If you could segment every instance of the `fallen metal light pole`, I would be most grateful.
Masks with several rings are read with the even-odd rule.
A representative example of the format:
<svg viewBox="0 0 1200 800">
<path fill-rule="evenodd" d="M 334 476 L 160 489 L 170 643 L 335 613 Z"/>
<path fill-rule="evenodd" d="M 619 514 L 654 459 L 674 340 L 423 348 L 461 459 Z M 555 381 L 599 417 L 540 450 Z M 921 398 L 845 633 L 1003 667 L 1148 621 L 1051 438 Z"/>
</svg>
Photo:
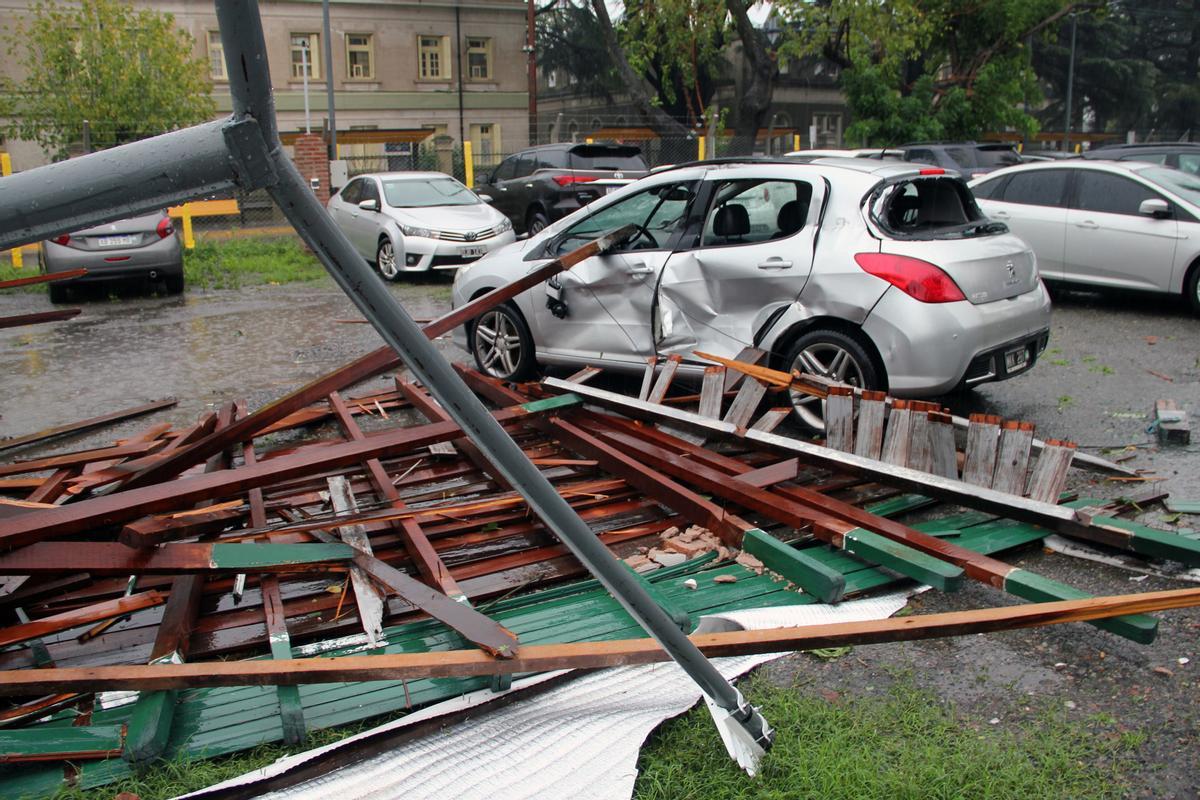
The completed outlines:
<svg viewBox="0 0 1200 800">
<path fill-rule="evenodd" d="M 278 135 L 261 20 L 256 0 L 216 0 L 234 108 L 233 117 L 0 179 L 0 249 L 5 249 L 232 188 L 265 188 L 343 290 L 509 484 L 518 488 L 530 507 L 619 602 L 728 716 L 717 723 L 732 756 L 751 770 L 759 752 L 771 744 L 771 731 L 763 718 L 712 665 L 632 575 L 612 555 L 487 411 L 337 228 L 283 150 Z"/>
</svg>

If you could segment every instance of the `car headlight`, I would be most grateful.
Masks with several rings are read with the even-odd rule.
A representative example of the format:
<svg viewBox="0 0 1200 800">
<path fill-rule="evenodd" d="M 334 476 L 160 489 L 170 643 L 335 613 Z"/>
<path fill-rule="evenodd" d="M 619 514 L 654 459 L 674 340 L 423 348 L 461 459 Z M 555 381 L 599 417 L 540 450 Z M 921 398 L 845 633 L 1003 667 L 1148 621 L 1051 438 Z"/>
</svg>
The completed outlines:
<svg viewBox="0 0 1200 800">
<path fill-rule="evenodd" d="M 513 229 L 513 225 L 510 219 L 505 216 L 499 224 L 496 229 L 500 233 L 509 231 Z"/>
<path fill-rule="evenodd" d="M 429 238 L 433 238 L 433 234 L 431 230 L 426 228 L 410 226 L 400 223 L 398 225 L 402 233 L 406 236 Z"/>
</svg>

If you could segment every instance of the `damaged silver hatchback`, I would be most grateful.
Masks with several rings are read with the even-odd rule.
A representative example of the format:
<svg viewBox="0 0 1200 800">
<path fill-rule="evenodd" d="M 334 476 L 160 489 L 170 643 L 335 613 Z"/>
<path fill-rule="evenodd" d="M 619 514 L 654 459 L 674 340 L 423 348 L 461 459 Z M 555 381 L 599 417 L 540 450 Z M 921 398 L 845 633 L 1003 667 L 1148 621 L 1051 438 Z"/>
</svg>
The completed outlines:
<svg viewBox="0 0 1200 800">
<path fill-rule="evenodd" d="M 524 241 L 516 242 L 458 271 L 452 294 L 456 306 L 520 276 L 608 231 L 633 223 L 638 233 L 614 252 L 585 260 L 554 279 L 489 312 L 458 333 L 482 371 L 505 380 L 529 377 L 540 365 L 595 366 L 641 373 L 649 356 L 682 356 L 681 375 L 706 367 L 697 350 L 731 358 L 748 346 L 767 350 L 771 367 L 819 374 L 868 389 L 883 389 L 898 397 L 926 397 L 1023 373 L 1031 368 L 1049 340 L 1050 304 L 1031 250 L 1005 227 L 984 217 L 963 181 L 952 173 L 920 165 L 862 159 L 828 158 L 801 164 L 756 160 L 691 164 L 659 171 L 600 199 Z M 822 428 L 821 403 L 806 395 L 792 397 L 800 422 L 812 428 Z"/>
</svg>

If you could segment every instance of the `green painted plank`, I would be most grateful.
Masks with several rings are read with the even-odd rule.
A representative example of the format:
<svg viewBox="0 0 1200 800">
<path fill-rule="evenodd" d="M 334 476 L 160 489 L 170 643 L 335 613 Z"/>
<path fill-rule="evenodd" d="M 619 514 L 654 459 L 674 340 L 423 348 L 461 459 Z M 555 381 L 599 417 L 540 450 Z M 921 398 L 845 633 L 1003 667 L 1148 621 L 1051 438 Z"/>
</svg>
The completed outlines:
<svg viewBox="0 0 1200 800">
<path fill-rule="evenodd" d="M 90 753 L 118 753 L 124 748 L 124 725 L 91 726 L 46 729 L 39 727 L 10 730 L 0 730 L 0 759 L 35 755 L 64 755 Z"/>
<path fill-rule="evenodd" d="M 956 591 L 961 585 L 965 575 L 961 568 L 916 550 L 908 546 L 866 530 L 858 528 L 844 534 L 843 549 L 851 553 L 944 591 Z"/>
<path fill-rule="evenodd" d="M 211 549 L 211 557 L 214 567 L 225 570 L 248 571 L 274 565 L 303 564 L 350 560 L 356 552 L 350 545 L 339 543 L 276 544 L 258 543 L 214 543 Z"/>
<path fill-rule="evenodd" d="M 1018 568 L 1007 576 L 1004 587 L 1005 591 L 1033 602 L 1047 602 L 1090 598 L 1091 594 L 1043 576 Z M 1158 620 L 1146 614 L 1136 614 L 1091 621 L 1093 625 L 1141 644 L 1150 644 L 1156 639 Z"/>
<path fill-rule="evenodd" d="M 753 529 L 744 534 L 743 549 L 763 562 L 765 566 L 798 585 L 805 591 L 828 603 L 839 602 L 845 596 L 846 578 L 842 573 L 799 550 L 788 545 L 759 529 Z"/>
<path fill-rule="evenodd" d="M 134 764 L 146 763 L 159 757 L 167 747 L 173 722 L 177 699 L 177 691 L 154 691 L 140 693 L 128 721 L 128 743 L 123 755 L 126 760 Z"/>
</svg>

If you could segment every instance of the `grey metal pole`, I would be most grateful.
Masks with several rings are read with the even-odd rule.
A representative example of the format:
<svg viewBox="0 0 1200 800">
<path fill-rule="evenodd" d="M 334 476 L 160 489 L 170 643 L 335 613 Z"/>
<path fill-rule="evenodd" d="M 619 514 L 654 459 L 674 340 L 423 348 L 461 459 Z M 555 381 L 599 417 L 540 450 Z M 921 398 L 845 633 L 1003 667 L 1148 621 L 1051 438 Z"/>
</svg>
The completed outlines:
<svg viewBox="0 0 1200 800">
<path fill-rule="evenodd" d="M 326 89 L 330 135 L 328 156 L 332 159 L 336 159 L 338 155 L 337 144 L 337 130 L 335 106 L 335 95 L 333 83 L 333 68 L 331 39 L 330 6 L 329 0 L 322 0 L 323 26 L 324 41 L 323 45 L 326 82 Z M 371 57 L 374 62 L 374 54 L 372 53 Z"/>
<path fill-rule="evenodd" d="M 305 123 L 305 133 L 311 133 L 311 123 L 309 93 L 309 61 L 308 57 L 309 49 L 307 42 L 305 42 L 301 49 L 302 53 L 302 66 L 303 92 Z"/>
<path fill-rule="evenodd" d="M 1072 118 L 1073 92 L 1073 86 L 1076 46 L 1077 16 L 1073 11 L 1070 15 L 1071 19 L 1071 40 L 1068 73 L 1063 141 L 1063 153 L 1070 153 L 1070 133 Z"/>
<path fill-rule="evenodd" d="M 264 141 L 276 178 L 268 188 L 280 208 L 333 277 L 374 327 L 510 485 L 515 486 L 532 509 L 628 612 L 671 655 L 716 705 L 728 712 L 754 742 L 765 749 L 771 742 L 770 728 L 759 714 L 704 656 L 624 566 L 620 564 L 501 427 L 379 279 L 331 219 L 285 154 L 273 129 L 272 136 Z M 253 63 L 256 70 L 229 70 L 236 120 L 244 115 L 261 120 L 274 114 L 257 0 L 215 0 L 228 64 Z"/>
</svg>

